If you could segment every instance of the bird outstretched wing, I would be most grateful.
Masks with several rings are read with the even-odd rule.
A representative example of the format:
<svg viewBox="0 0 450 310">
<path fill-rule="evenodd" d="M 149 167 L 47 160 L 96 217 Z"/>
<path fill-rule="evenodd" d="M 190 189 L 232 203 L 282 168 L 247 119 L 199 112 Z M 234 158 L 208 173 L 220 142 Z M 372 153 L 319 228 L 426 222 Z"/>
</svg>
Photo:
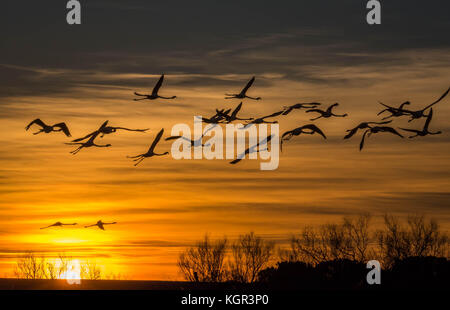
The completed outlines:
<svg viewBox="0 0 450 310">
<path fill-rule="evenodd" d="M 425 107 L 423 110 L 425 110 L 429 108 L 435 104 L 439 102 L 447 96 L 447 95 L 450 91 L 450 86 L 449 88 L 439 99 Z"/>
<path fill-rule="evenodd" d="M 294 107 L 295 106 L 288 106 L 290 107 L 286 107 L 283 113 L 283 115 L 287 115 L 291 112 L 293 111 Z"/>
<path fill-rule="evenodd" d="M 348 134 L 344 137 L 344 139 L 348 139 L 350 138 L 358 131 L 359 127 L 354 127 L 356 128 L 351 129 Z"/>
<path fill-rule="evenodd" d="M 143 129 L 131 129 L 123 127 L 111 127 L 117 130 L 135 131 L 138 132 L 147 132 L 145 131 L 149 130 L 149 128 Z"/>
<path fill-rule="evenodd" d="M 302 127 L 304 129 L 308 129 L 319 134 L 325 139 L 327 139 L 325 135 L 322 130 L 315 125 L 313 124 L 309 124 Z"/>
<path fill-rule="evenodd" d="M 292 134 L 293 132 L 293 130 L 289 130 L 291 131 L 287 131 L 282 134 L 281 139 L 282 140 L 284 140 L 282 139 L 288 135 Z"/>
<path fill-rule="evenodd" d="M 165 140 L 167 141 L 179 139 L 183 137 L 184 136 L 169 136 L 171 137 L 167 137 Z"/>
<path fill-rule="evenodd" d="M 415 133 L 419 133 L 420 131 L 421 130 L 410 129 L 404 128 L 400 128 L 399 126 L 399 129 L 410 132 Z"/>
<path fill-rule="evenodd" d="M 164 132 L 164 129 L 161 129 L 159 133 L 158 133 L 149 149 L 149 152 L 153 152 L 153 151 L 160 140 Z"/>
<path fill-rule="evenodd" d="M 366 130 L 363 135 L 361 140 L 359 148 L 361 152 L 362 148 L 363 149 L 365 141 L 366 136 L 370 130 Z"/>
<path fill-rule="evenodd" d="M 78 138 L 71 141 L 73 142 L 79 142 L 88 138 L 89 138 L 97 133 L 97 131 L 93 131 L 95 132 L 90 133 L 87 135 L 81 138 Z"/>
<path fill-rule="evenodd" d="M 433 109 L 431 108 L 425 123 L 424 128 L 426 130 L 428 130 L 429 125 L 432 119 L 433 113 Z"/>
<path fill-rule="evenodd" d="M 331 105 L 327 108 L 327 112 L 330 113 L 331 113 L 332 109 L 337 106 L 339 106 L 339 103 L 335 103 Z"/>
<path fill-rule="evenodd" d="M 315 112 L 322 114 L 326 113 L 322 110 L 320 109 L 310 109 L 305 111 L 306 113 Z"/>
<path fill-rule="evenodd" d="M 162 85 L 164 78 L 164 73 L 160 78 L 155 86 L 152 91 L 152 95 L 157 95 L 159 90 Z"/>
<path fill-rule="evenodd" d="M 385 132 L 389 132 L 396 135 L 401 137 L 402 138 L 404 137 L 394 129 L 394 128 L 386 126 L 381 126 L 380 128 Z"/>
<path fill-rule="evenodd" d="M 63 121 L 62 123 L 59 123 L 52 126 L 55 127 L 59 127 L 64 133 L 67 137 L 71 137 L 71 134 L 67 126 Z"/>
<path fill-rule="evenodd" d="M 242 106 L 242 101 L 233 111 L 231 115 L 232 118 L 235 118 L 240 110 Z"/>
<path fill-rule="evenodd" d="M 284 111 L 279 111 L 277 112 L 276 112 L 272 114 L 265 116 L 260 119 L 263 119 L 273 117 L 279 116 L 279 115 L 283 114 Z"/>
<path fill-rule="evenodd" d="M 246 94 L 247 90 L 251 87 L 255 80 L 255 77 L 252 77 L 250 81 L 247 84 L 242 90 L 240 94 L 242 95 Z"/>
<path fill-rule="evenodd" d="M 100 131 L 107 126 L 107 125 L 109 121 L 107 120 L 100 126 L 101 127 L 97 130 Z"/>
<path fill-rule="evenodd" d="M 36 124 L 42 127 L 42 128 L 46 126 L 47 126 L 42 120 L 38 118 L 39 119 L 36 119 L 31 122 L 26 126 L 26 130 L 27 130 L 34 124 Z"/>
</svg>

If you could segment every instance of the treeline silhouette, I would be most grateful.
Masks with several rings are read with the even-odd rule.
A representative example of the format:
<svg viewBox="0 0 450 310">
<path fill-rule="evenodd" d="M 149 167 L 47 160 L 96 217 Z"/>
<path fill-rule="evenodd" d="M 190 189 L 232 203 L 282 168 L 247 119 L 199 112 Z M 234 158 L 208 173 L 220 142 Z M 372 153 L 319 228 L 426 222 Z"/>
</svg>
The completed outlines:
<svg viewBox="0 0 450 310">
<path fill-rule="evenodd" d="M 63 254 L 59 254 L 58 258 L 50 258 L 42 256 L 39 256 L 32 252 L 29 252 L 19 257 L 14 268 L 14 276 L 19 279 L 51 279 L 51 280 L 68 278 L 75 275 L 75 278 L 90 280 L 101 280 L 103 279 L 118 280 L 124 279 L 124 275 L 111 273 L 105 274 L 101 267 L 99 266 L 93 261 L 86 260 L 81 262 Z"/>
<path fill-rule="evenodd" d="M 384 226 L 380 229 L 371 229 L 372 217 L 368 214 L 363 214 L 356 217 L 346 217 L 339 223 L 327 224 L 316 227 L 306 227 L 298 234 L 290 238 L 289 246 L 276 247 L 274 242 L 266 240 L 252 232 L 241 236 L 234 242 L 230 243 L 225 237 L 212 242 L 207 235 L 200 241 L 180 254 L 178 262 L 179 268 L 185 279 L 189 281 L 214 283 L 221 282 L 238 285 L 281 290 L 302 289 L 345 289 L 410 288 L 449 288 L 448 280 L 450 268 L 449 255 L 449 240 L 448 233 L 442 230 L 434 219 L 429 219 L 422 215 L 410 215 L 405 222 L 392 215 L 383 215 Z M 381 285 L 368 285 L 366 278 L 367 274 L 370 270 L 365 266 L 369 260 L 378 260 L 381 265 Z"/>
</svg>

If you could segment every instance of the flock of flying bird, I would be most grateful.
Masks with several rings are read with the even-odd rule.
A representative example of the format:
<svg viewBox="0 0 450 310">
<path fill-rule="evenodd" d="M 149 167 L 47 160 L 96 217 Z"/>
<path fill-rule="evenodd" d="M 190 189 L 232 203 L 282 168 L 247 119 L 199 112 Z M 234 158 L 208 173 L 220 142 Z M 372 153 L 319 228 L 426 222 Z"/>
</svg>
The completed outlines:
<svg viewBox="0 0 450 310">
<path fill-rule="evenodd" d="M 409 110 L 404 107 L 410 105 L 409 101 L 402 103 L 398 108 L 379 102 L 384 108 L 376 115 L 389 114 L 378 121 L 371 121 L 363 122 L 353 128 L 348 130 L 343 139 L 351 139 L 358 131 L 364 130 L 359 146 L 360 151 L 364 148 L 366 139 L 375 133 L 389 133 L 402 138 L 405 137 L 394 128 L 386 125 L 391 123 L 393 118 L 408 116 L 410 122 L 417 119 L 426 118 L 425 123 L 422 129 L 398 128 L 404 131 L 413 133 L 409 138 L 420 136 L 441 134 L 441 131 L 434 132 L 428 131 L 433 115 L 432 106 L 438 103 L 448 95 L 450 87 L 439 99 L 419 110 Z M 304 109 L 306 113 L 313 113 L 318 115 L 310 119 L 311 122 L 322 118 L 345 117 L 349 114 L 335 114 L 334 109 L 340 105 L 336 102 L 325 109 L 318 108 L 323 104 L 317 102 L 299 103 L 289 106 L 285 106 L 282 110 L 265 116 L 253 118 L 253 117 L 242 118 L 237 116 L 242 107 L 242 102 L 234 109 L 216 109 L 216 113 L 209 118 L 202 117 L 202 122 L 215 125 L 228 124 L 234 121 L 246 121 L 245 125 L 240 128 L 244 129 L 255 124 L 270 123 L 278 123 L 278 120 L 266 120 L 281 116 L 285 116 L 296 110 Z M 84 148 L 93 147 L 110 147 L 112 144 L 95 144 L 96 138 L 122 130 L 140 132 L 145 132 L 150 129 L 134 129 L 109 126 L 106 120 L 99 128 L 83 137 L 75 139 L 65 144 L 79 146 L 69 153 L 74 155 Z M 281 136 L 280 150 L 283 150 L 283 143 L 288 141 L 295 136 L 306 134 L 310 135 L 318 134 L 325 139 L 327 138 L 323 131 L 314 124 L 310 123 L 285 132 Z M 68 127 L 64 122 L 51 125 L 45 124 L 41 119 L 35 119 L 26 126 L 27 131 L 33 124 L 41 127 L 34 135 L 42 133 L 62 132 L 68 137 L 72 137 Z M 135 156 L 126 156 L 133 159 L 135 167 L 146 158 L 166 155 L 170 152 L 156 153 L 155 149 L 164 134 L 164 129 L 161 129 L 146 152 Z M 151 94 L 142 94 L 134 92 L 137 97 L 134 101 L 162 99 L 175 99 L 177 96 L 160 96 L 159 92 L 164 80 L 163 74 L 154 87 Z M 232 94 L 225 94 L 225 99 L 246 99 L 261 100 L 261 97 L 249 97 L 247 92 L 254 82 L 256 77 L 252 77 L 240 93 Z M 269 135 L 266 139 L 248 148 L 229 164 L 235 164 L 241 161 L 248 153 L 259 152 L 259 144 L 268 144 L 274 135 Z M 189 141 L 192 147 L 206 146 L 201 142 L 206 132 L 197 141 L 183 136 L 167 136 L 166 141 L 181 139 Z M 103 225 L 116 223 L 104 223 L 98 220 L 97 224 L 84 227 L 98 226 L 100 229 L 104 229 Z M 58 222 L 45 228 L 57 226 L 74 225 Z"/>
<path fill-rule="evenodd" d="M 400 128 L 401 130 L 414 133 L 410 138 L 418 136 L 434 135 L 442 133 L 429 131 L 429 126 L 433 116 L 432 106 L 441 101 L 449 93 L 450 87 L 439 99 L 420 110 L 409 110 L 405 108 L 410 102 L 403 103 L 398 107 L 394 107 L 378 102 L 385 108 L 377 114 L 390 113 L 379 121 L 362 122 L 354 128 L 348 130 L 344 139 L 348 139 L 355 135 L 359 130 L 364 130 L 360 144 L 360 150 L 364 148 L 365 140 L 373 134 L 383 132 L 392 134 L 404 138 L 394 127 L 386 126 L 380 126 L 391 123 L 393 117 L 409 116 L 411 121 L 416 119 L 427 118 L 422 129 Z M 305 109 L 305 113 L 315 113 L 317 116 L 310 119 L 311 122 L 322 118 L 345 117 L 349 114 L 334 114 L 334 109 L 340 105 L 336 102 L 325 109 L 320 109 L 321 102 L 299 103 L 285 107 L 280 111 L 265 116 L 242 118 L 237 116 L 242 107 L 242 102 L 234 109 L 216 109 L 216 114 L 209 118 L 202 117 L 202 121 L 207 124 L 226 124 L 236 121 L 246 121 L 244 129 L 254 124 L 271 123 L 277 123 L 277 120 L 266 120 L 279 116 L 285 116 L 296 110 Z M 112 144 L 96 144 L 95 140 L 98 136 L 102 137 L 120 130 L 140 132 L 145 132 L 150 129 L 134 129 L 109 126 L 106 120 L 99 128 L 83 137 L 73 140 L 66 144 L 79 146 L 70 154 L 77 154 L 81 149 L 91 147 L 110 147 Z M 326 136 L 320 128 L 313 124 L 307 124 L 282 133 L 280 146 L 282 151 L 283 142 L 289 141 L 292 137 L 304 134 L 319 134 L 326 140 Z M 62 131 L 66 136 L 72 137 L 68 127 L 64 122 L 52 125 L 48 125 L 39 119 L 35 119 L 26 127 L 27 131 L 33 124 L 42 128 L 33 134 L 56 132 Z M 170 152 L 156 153 L 155 148 L 163 136 L 164 129 L 161 129 L 146 152 L 135 156 L 127 156 L 135 161 L 135 167 L 146 158 L 154 156 L 164 156 Z M 159 92 L 164 80 L 164 75 L 162 75 L 150 94 L 133 93 L 142 98 L 135 98 L 134 101 L 162 99 L 175 99 L 177 96 L 160 96 Z M 256 77 L 252 77 L 240 93 L 232 94 L 225 94 L 225 99 L 246 99 L 261 100 L 261 97 L 249 97 L 247 92 L 254 82 Z M 203 134 L 197 141 L 181 136 L 171 136 L 164 140 L 184 139 L 191 142 L 192 147 L 197 146 L 205 146 L 202 142 Z M 256 145 L 247 149 L 238 159 L 255 149 Z M 232 160 L 232 164 L 237 162 Z"/>
</svg>

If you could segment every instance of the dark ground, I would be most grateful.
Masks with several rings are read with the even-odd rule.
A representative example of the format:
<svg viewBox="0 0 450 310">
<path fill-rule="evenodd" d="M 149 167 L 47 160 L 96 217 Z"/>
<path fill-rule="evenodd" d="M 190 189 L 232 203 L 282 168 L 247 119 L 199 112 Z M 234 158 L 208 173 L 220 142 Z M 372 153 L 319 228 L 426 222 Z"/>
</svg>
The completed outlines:
<svg viewBox="0 0 450 310">
<path fill-rule="evenodd" d="M 245 289 L 245 285 L 233 285 L 222 283 L 211 284 L 207 283 L 198 283 L 179 281 L 145 281 L 111 280 L 81 280 L 81 284 L 70 284 L 65 280 L 52 280 L 40 279 L 36 280 L 18 279 L 0 279 L 0 290 L 178 290 L 211 290 L 234 289 Z"/>
<path fill-rule="evenodd" d="M 310 304 L 322 307 L 335 307 L 340 304 L 347 308 L 359 308 L 369 302 L 372 306 L 381 307 L 394 301 L 403 306 L 426 302 L 432 309 L 432 305 L 446 299 L 448 291 L 424 290 L 392 290 L 379 287 L 367 290 L 335 289 L 305 289 L 295 290 L 267 289 L 229 283 L 219 283 L 215 284 L 186 282 L 154 281 L 95 280 L 82 280 L 80 285 L 69 285 L 66 280 L 36 280 L 14 279 L 0 279 L 0 300 L 7 303 L 25 307 L 40 305 L 54 307 L 60 309 L 60 305 L 78 306 L 83 307 L 87 305 L 105 307 L 123 305 L 133 308 L 139 305 L 144 305 L 147 309 L 159 305 L 165 308 L 182 309 L 187 306 L 182 304 L 182 300 L 188 296 L 194 297 L 209 296 L 216 298 L 216 304 L 212 307 L 205 305 L 190 305 L 196 308 L 228 308 L 233 305 L 225 303 L 226 297 L 230 295 L 268 295 L 269 304 L 252 305 L 257 307 L 287 309 L 293 306 L 296 308 Z"/>
</svg>

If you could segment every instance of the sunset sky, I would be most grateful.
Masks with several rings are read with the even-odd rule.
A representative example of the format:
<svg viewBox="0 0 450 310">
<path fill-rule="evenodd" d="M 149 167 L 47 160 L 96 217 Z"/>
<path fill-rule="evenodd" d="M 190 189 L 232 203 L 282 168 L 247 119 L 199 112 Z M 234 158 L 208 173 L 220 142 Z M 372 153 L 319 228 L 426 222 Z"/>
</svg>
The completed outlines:
<svg viewBox="0 0 450 310">
<path fill-rule="evenodd" d="M 409 99 L 412 109 L 419 109 L 439 98 L 450 85 L 450 3 L 446 1 L 383 1 L 381 25 L 367 26 L 365 1 L 150 1 L 82 1 L 82 25 L 67 26 L 65 1 L 35 1 L 25 4 L 8 0 L 2 2 L 0 65 L 0 277 L 12 276 L 12 267 L 18 256 L 30 250 L 51 257 L 63 252 L 78 259 L 96 261 L 107 272 L 120 273 L 131 279 L 180 280 L 176 262 L 179 253 L 207 233 L 213 238 L 226 236 L 230 239 L 251 231 L 281 244 L 304 226 L 339 221 L 341 217 L 366 212 L 379 216 L 387 212 L 402 215 L 424 213 L 437 219 L 445 230 L 450 228 L 450 96 L 435 106 L 430 130 L 444 132 L 440 135 L 405 140 L 383 133 L 370 137 L 363 152 L 359 152 L 360 133 L 348 141 L 342 139 L 346 130 L 364 121 L 379 120 L 380 102 L 396 106 Z M 225 160 L 174 160 L 169 156 L 146 159 L 137 167 L 126 157 L 146 152 L 160 128 L 168 136 L 173 125 L 183 123 L 193 126 L 193 115 L 213 116 L 216 108 L 234 108 L 240 100 L 224 100 L 224 93 L 238 92 L 253 75 L 257 79 L 248 94 L 263 97 L 260 101 L 244 100 L 241 116 L 263 116 L 298 102 L 321 101 L 325 107 L 339 101 L 336 113 L 348 113 L 349 117 L 324 119 L 314 122 L 327 134 L 327 141 L 316 135 L 294 137 L 283 150 L 278 170 L 259 171 L 259 160 L 248 160 L 232 166 Z M 35 128 L 25 132 L 25 126 L 36 117 L 50 124 L 66 121 L 75 139 L 94 131 L 107 119 L 112 126 L 150 129 L 147 133 L 123 132 L 108 135 L 96 142 L 113 144 L 111 148 L 88 148 L 74 156 L 68 153 L 75 147 L 63 144 L 71 140 L 60 133 L 33 135 Z M 133 91 L 150 92 L 162 72 L 166 77 L 160 95 L 178 95 L 176 100 L 133 101 Z M 312 115 L 298 110 L 278 119 L 281 133 L 308 123 Z M 424 119 L 407 122 L 407 118 L 395 119 L 392 126 L 422 129 Z M 103 230 L 82 227 L 100 220 L 119 222 Z M 78 222 L 79 226 L 39 230 L 57 221 Z M 159 152 L 169 151 L 171 143 L 163 141 L 156 147 Z"/>
</svg>

